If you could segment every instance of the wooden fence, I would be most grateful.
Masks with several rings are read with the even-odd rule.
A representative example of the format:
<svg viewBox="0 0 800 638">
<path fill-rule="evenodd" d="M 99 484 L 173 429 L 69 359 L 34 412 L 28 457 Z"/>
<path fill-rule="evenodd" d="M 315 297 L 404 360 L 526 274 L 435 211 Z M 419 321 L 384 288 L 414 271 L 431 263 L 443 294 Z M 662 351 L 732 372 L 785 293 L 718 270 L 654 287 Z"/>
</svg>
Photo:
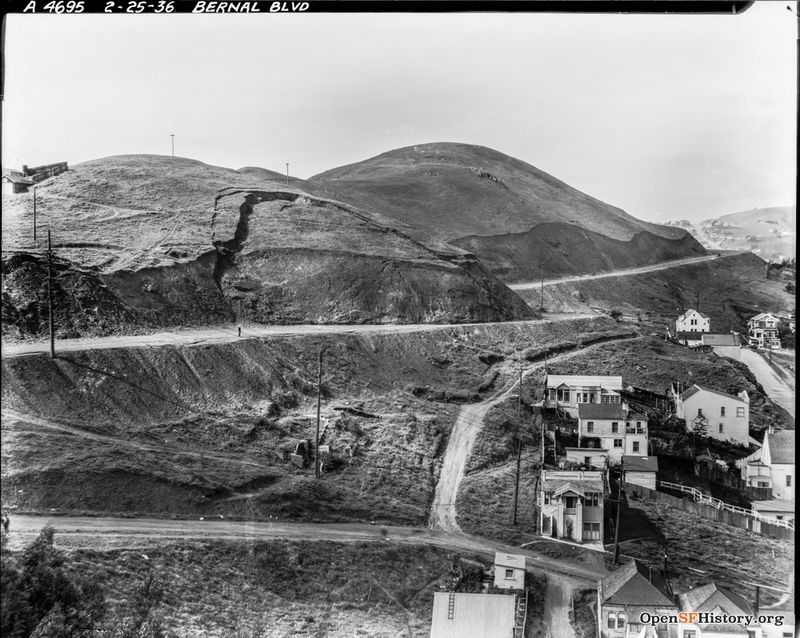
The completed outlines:
<svg viewBox="0 0 800 638">
<path fill-rule="evenodd" d="M 698 502 L 688 498 L 682 498 L 634 484 L 626 484 L 625 491 L 629 497 L 633 495 L 659 501 L 671 506 L 700 516 L 704 518 L 739 527 L 771 538 L 786 539 L 794 539 L 794 525 L 787 522 L 761 518 L 753 515 L 752 511 L 732 506 L 728 509 L 715 506 L 710 502 L 718 500 L 704 495 L 708 502 Z M 679 486 L 692 490 L 686 486 Z"/>
</svg>

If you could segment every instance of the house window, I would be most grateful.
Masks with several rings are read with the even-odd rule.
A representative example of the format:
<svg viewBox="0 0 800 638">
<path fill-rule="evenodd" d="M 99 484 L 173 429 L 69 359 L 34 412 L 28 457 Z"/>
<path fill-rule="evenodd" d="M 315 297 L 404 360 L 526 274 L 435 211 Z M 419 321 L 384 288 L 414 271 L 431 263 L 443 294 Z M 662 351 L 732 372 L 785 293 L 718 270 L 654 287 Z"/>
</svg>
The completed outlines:
<svg viewBox="0 0 800 638">
<path fill-rule="evenodd" d="M 755 638 L 756 634 L 757 633 L 753 630 L 747 630 L 747 632 L 748 638 Z M 683 635 L 686 636 L 686 634 Z"/>
<path fill-rule="evenodd" d="M 692 630 L 687 630 L 683 632 L 683 638 L 696 638 L 696 632 Z"/>
<path fill-rule="evenodd" d="M 718 429 L 719 433 L 723 433 L 724 427 L 722 423 L 720 423 Z"/>
<path fill-rule="evenodd" d="M 787 487 L 791 487 L 792 483 L 792 477 L 791 475 L 787 475 L 786 478 L 786 485 Z"/>
<path fill-rule="evenodd" d="M 590 456 L 586 456 L 585 458 L 584 456 L 584 464 L 588 466 L 592 465 L 591 458 Z"/>
<path fill-rule="evenodd" d="M 642 631 L 643 625 L 636 623 L 629 623 L 628 626 L 628 634 L 637 634 Z"/>
<path fill-rule="evenodd" d="M 743 407 L 737 407 L 736 412 L 736 416 L 739 417 L 744 417 L 745 415 L 745 408 Z"/>
<path fill-rule="evenodd" d="M 590 522 L 583 524 L 583 535 L 584 539 L 589 540 L 600 540 L 600 523 L 594 523 Z"/>
<path fill-rule="evenodd" d="M 783 520 L 784 518 L 784 516 L 782 515 L 776 515 L 776 519 L 779 520 Z"/>
<path fill-rule="evenodd" d="M 616 627 L 616 613 L 612 612 L 609 612 L 608 616 L 607 625 L 608 623 L 608 628 L 613 629 L 617 628 Z"/>
<path fill-rule="evenodd" d="M 613 444 L 614 447 L 617 448 L 622 448 L 623 446 L 623 440 L 621 439 L 614 439 Z"/>
<path fill-rule="evenodd" d="M 703 416 L 702 409 L 703 408 L 698 408 L 697 412 L 697 416 Z"/>
<path fill-rule="evenodd" d="M 638 441 L 634 441 L 632 445 L 632 450 L 634 453 L 638 453 L 640 451 L 639 447 L 640 443 Z"/>
<path fill-rule="evenodd" d="M 723 406 L 721 406 L 720 411 L 720 416 L 724 417 L 725 415 L 725 407 Z"/>
<path fill-rule="evenodd" d="M 759 481 L 758 483 L 758 487 L 765 488 L 766 488 L 770 487 L 769 482 L 763 481 Z"/>
<path fill-rule="evenodd" d="M 543 492 L 543 501 L 545 505 L 547 505 L 551 504 L 551 493 L 549 492 Z"/>
<path fill-rule="evenodd" d="M 637 429 L 641 428 L 642 424 L 642 422 L 640 421 L 636 421 L 636 425 Z"/>
<path fill-rule="evenodd" d="M 594 422 L 592 421 L 588 421 L 587 424 L 587 433 L 591 433 L 594 432 Z"/>
<path fill-rule="evenodd" d="M 584 502 L 586 506 L 595 507 L 599 506 L 599 493 L 587 493 Z"/>
<path fill-rule="evenodd" d="M 514 579 L 514 570 L 512 569 L 505 569 L 505 579 Z"/>
<path fill-rule="evenodd" d="M 565 499 L 565 505 L 566 509 L 574 509 L 576 506 L 577 497 L 575 496 L 566 496 Z"/>
<path fill-rule="evenodd" d="M 626 619 L 625 614 L 623 613 L 618 613 L 617 616 L 617 628 L 621 629 L 625 627 Z"/>
<path fill-rule="evenodd" d="M 619 426 L 618 422 L 612 422 L 611 425 L 611 432 L 614 433 L 618 433 L 618 430 Z"/>
<path fill-rule="evenodd" d="M 542 534 L 551 534 L 551 518 L 548 516 L 544 516 L 542 522 L 542 531 L 541 529 Z"/>
</svg>

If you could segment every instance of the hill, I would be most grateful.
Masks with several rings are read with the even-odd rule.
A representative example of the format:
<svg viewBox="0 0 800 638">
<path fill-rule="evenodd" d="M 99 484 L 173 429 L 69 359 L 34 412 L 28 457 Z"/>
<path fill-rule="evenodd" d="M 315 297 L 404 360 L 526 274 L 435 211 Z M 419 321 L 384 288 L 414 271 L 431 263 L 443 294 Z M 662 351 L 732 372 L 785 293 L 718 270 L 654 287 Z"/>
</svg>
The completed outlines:
<svg viewBox="0 0 800 638">
<path fill-rule="evenodd" d="M 3 240 L 3 292 L 4 336 L 33 337 L 43 332 L 46 304 L 45 229 L 51 229 L 56 260 L 56 308 L 61 337 L 133 331 L 165 326 L 250 320 L 266 323 L 464 322 L 502 320 L 531 316 L 527 305 L 465 252 L 432 239 L 394 219 L 308 194 L 271 178 L 278 174 L 262 169 L 235 171 L 181 158 L 131 154 L 87 162 L 40 184 L 37 190 L 38 230 L 36 244 L 32 239 L 33 195 L 4 195 Z"/>
<path fill-rule="evenodd" d="M 706 248 L 715 249 L 749 251 L 756 254 L 765 260 L 774 262 L 792 258 L 796 255 L 796 206 L 757 209 L 724 215 L 716 218 L 707 219 L 697 224 L 684 220 L 669 222 L 672 226 L 682 228 L 693 234 Z"/>
<path fill-rule="evenodd" d="M 307 179 L 308 188 L 319 195 L 341 200 L 397 219 L 451 244 L 467 249 L 486 262 L 492 271 L 509 281 L 538 278 L 543 267 L 547 275 L 591 272 L 704 253 L 702 247 L 682 229 L 653 224 L 639 220 L 624 211 L 585 194 L 529 164 L 486 147 L 452 143 L 433 143 L 397 149 L 363 161 L 324 172 Z M 582 240 L 578 248 L 571 245 L 577 236 Z"/>
</svg>

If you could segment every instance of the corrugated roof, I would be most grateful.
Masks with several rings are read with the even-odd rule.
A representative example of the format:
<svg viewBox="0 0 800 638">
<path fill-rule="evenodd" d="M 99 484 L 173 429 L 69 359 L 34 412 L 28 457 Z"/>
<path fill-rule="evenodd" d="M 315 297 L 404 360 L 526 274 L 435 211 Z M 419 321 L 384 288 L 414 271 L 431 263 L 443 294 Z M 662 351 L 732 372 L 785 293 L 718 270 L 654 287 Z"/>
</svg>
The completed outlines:
<svg viewBox="0 0 800 638">
<path fill-rule="evenodd" d="M 687 399 L 701 391 L 707 392 L 725 397 L 734 400 L 744 403 L 747 403 L 738 396 L 719 391 L 714 390 L 694 384 L 693 386 L 681 394 L 681 399 L 685 401 Z"/>
<path fill-rule="evenodd" d="M 658 472 L 658 459 L 654 456 L 644 456 L 626 455 L 622 457 L 622 463 L 625 471 L 644 472 Z"/>
<path fill-rule="evenodd" d="M 772 464 L 795 464 L 795 430 L 775 430 L 774 432 L 765 434 L 765 439 L 769 448 L 770 460 Z"/>
<path fill-rule="evenodd" d="M 622 376 L 596 376 L 574 375 L 547 375 L 547 387 L 556 387 L 560 384 L 564 383 L 570 386 L 600 386 L 607 389 L 622 390 Z"/>
<path fill-rule="evenodd" d="M 735 346 L 739 345 L 739 340 L 737 335 L 731 333 L 723 334 L 702 333 L 702 341 L 703 345 L 716 346 Z"/>
<path fill-rule="evenodd" d="M 581 419 L 616 419 L 621 421 L 625 419 L 625 414 L 620 403 L 578 403 L 578 417 Z"/>
<path fill-rule="evenodd" d="M 523 555 L 518 555 L 496 552 L 495 557 L 495 565 L 506 567 L 511 567 L 521 569 L 525 569 L 526 565 L 526 557 Z"/>
<path fill-rule="evenodd" d="M 602 594 L 604 603 L 626 605 L 641 605 L 674 607 L 671 589 L 660 573 L 645 566 L 634 559 L 630 562 L 622 566 L 602 581 Z"/>
</svg>

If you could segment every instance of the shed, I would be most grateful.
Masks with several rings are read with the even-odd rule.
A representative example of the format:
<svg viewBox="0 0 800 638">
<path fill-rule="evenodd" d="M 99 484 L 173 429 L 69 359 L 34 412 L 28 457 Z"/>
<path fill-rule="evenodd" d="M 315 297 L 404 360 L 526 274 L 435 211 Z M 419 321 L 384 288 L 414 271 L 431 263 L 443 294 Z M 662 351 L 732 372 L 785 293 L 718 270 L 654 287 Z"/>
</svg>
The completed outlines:
<svg viewBox="0 0 800 638">
<path fill-rule="evenodd" d="M 503 589 L 523 590 L 525 585 L 525 579 L 526 557 L 523 555 L 507 554 L 498 552 L 495 555 L 494 569 L 495 573 L 494 578 L 494 586 Z"/>
<path fill-rule="evenodd" d="M 656 456 L 636 456 L 630 455 L 628 456 L 623 456 L 623 465 L 625 472 L 625 482 L 642 486 L 656 491 L 656 480 L 658 469 L 658 461 Z"/>
</svg>

